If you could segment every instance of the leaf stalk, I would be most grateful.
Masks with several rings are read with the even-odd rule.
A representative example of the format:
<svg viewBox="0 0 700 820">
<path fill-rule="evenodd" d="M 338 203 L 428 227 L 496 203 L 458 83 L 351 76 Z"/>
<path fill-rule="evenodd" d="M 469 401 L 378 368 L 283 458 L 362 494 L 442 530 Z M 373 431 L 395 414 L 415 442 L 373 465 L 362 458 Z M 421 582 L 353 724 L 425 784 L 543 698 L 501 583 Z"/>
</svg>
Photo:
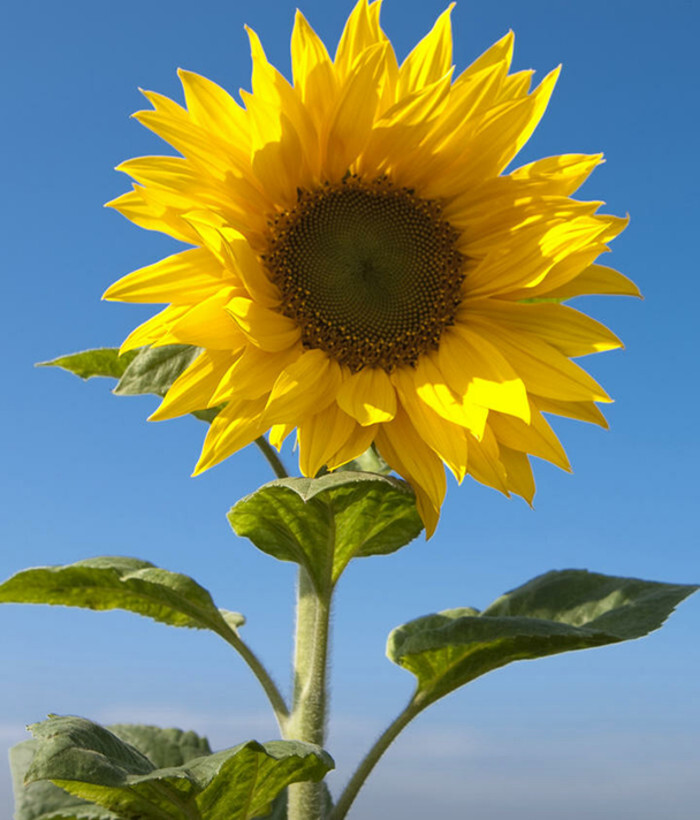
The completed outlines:
<svg viewBox="0 0 700 820">
<path fill-rule="evenodd" d="M 384 753 L 399 734 L 406 726 L 424 707 L 417 704 L 413 697 L 407 705 L 376 741 L 363 759 L 347 784 L 330 814 L 328 820 L 343 820 L 346 816 L 362 786 Z"/>
</svg>

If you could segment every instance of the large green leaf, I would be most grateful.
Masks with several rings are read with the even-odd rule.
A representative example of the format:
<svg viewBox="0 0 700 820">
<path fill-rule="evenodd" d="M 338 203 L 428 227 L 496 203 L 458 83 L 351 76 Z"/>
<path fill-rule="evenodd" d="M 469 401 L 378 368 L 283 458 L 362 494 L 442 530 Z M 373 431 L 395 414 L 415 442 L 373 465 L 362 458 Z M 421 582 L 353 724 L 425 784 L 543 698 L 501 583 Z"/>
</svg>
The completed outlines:
<svg viewBox="0 0 700 820">
<path fill-rule="evenodd" d="M 14 820 L 120 820 L 114 813 L 69 794 L 48 781 L 42 781 L 25 785 L 24 780 L 38 745 L 37 740 L 27 740 L 10 749 L 9 756 L 12 774 L 15 804 Z"/>
<path fill-rule="evenodd" d="M 184 764 L 159 768 L 135 747 L 107 729 L 84 719 L 75 717 L 56 717 L 29 727 L 39 742 L 26 775 L 26 782 L 50 780 L 72 795 L 102 806 L 125 820 L 252 820 L 269 812 L 277 795 L 291 783 L 308 780 L 320 781 L 334 765 L 332 759 L 318 747 L 296 741 L 273 741 L 264 744 L 250 741 L 224 751 L 188 759 Z"/>
<path fill-rule="evenodd" d="M 134 724 L 116 724 L 106 727 L 114 734 L 123 741 L 134 747 L 151 761 L 157 768 L 180 766 L 193 759 L 212 754 L 212 750 L 206 737 L 201 736 L 192 731 L 186 731 L 176 728 L 162 728 L 150 725 Z"/>
<path fill-rule="evenodd" d="M 119 348 L 104 348 L 88 350 L 40 363 L 36 366 L 58 366 L 84 379 L 99 376 L 116 378 L 118 382 L 113 391 L 117 395 L 133 395 L 154 394 L 163 397 L 177 377 L 194 361 L 201 351 L 201 348 L 185 345 L 169 345 L 161 347 L 149 348 L 129 351 L 119 356 Z M 199 419 L 211 424 L 223 405 L 214 408 L 198 410 L 190 413 Z"/>
<path fill-rule="evenodd" d="M 392 661 L 412 672 L 418 678 L 414 702 L 423 707 L 487 672 L 517 660 L 532 659 L 567 651 L 604 645 L 641 637 L 660 627 L 678 603 L 697 590 L 698 586 L 669 584 L 595 574 L 580 569 L 549 572 L 502 596 L 482 612 L 470 608 L 449 610 L 417 619 L 395 629 L 388 638 L 387 655 Z"/>
<path fill-rule="evenodd" d="M 24 781 L 35 754 L 41 745 L 41 740 L 28 740 L 10 749 L 10 763 L 13 774 L 15 798 L 15 820 L 116 820 L 119 816 L 108 810 L 70 794 L 47 780 L 38 781 L 25 785 Z M 120 724 L 107 727 L 110 732 L 142 753 L 158 768 L 183 765 L 191 759 L 211 754 L 208 741 L 191 731 L 185 732 L 179 729 L 163 729 L 153 726 Z"/>
<path fill-rule="evenodd" d="M 232 527 L 238 535 L 247 537 L 261 550 L 281 560 L 296 562 L 304 566 L 320 591 L 335 583 L 351 558 L 392 553 L 414 539 L 422 530 L 422 523 L 416 509 L 414 495 L 406 483 L 391 477 L 368 473 L 347 471 L 331 473 L 315 479 L 303 478 L 280 479 L 269 483 L 236 504 L 227 515 Z"/>
<path fill-rule="evenodd" d="M 60 357 L 53 360 L 37 363 L 38 367 L 49 366 L 55 366 L 60 367 L 86 380 L 93 377 L 109 377 L 121 379 L 128 367 L 138 354 L 138 351 L 129 351 L 119 356 L 119 348 L 100 348 L 80 352 Z"/>
<path fill-rule="evenodd" d="M 36 603 L 83 607 L 95 610 L 124 609 L 173 626 L 211 629 L 229 641 L 236 626 L 241 625 L 244 620 L 240 614 L 220 611 L 216 608 L 208 591 L 187 576 L 158 568 L 149 562 L 127 557 L 102 557 L 79 561 L 68 565 L 31 568 L 18 573 L 0 585 L 0 603 Z"/>
<path fill-rule="evenodd" d="M 201 348 L 184 345 L 168 345 L 166 346 L 140 349 L 121 377 L 113 392 L 118 395 L 135 395 L 152 394 L 163 396 L 175 380 L 201 353 Z"/>
</svg>

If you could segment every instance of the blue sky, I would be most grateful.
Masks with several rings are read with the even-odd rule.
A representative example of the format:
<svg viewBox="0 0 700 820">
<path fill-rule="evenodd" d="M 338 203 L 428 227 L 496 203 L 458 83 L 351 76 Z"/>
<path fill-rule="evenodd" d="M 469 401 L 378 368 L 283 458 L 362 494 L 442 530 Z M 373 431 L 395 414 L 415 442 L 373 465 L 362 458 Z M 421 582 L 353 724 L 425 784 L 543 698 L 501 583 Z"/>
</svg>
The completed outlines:
<svg viewBox="0 0 700 820">
<path fill-rule="evenodd" d="M 231 535 L 224 514 L 235 501 L 269 479 L 266 465 L 252 448 L 196 480 L 189 478 L 205 428 L 194 419 L 146 424 L 156 400 L 112 397 L 105 381 L 83 383 L 63 372 L 32 368 L 34 362 L 89 347 L 116 345 L 151 309 L 99 302 L 103 289 L 119 276 L 176 250 L 174 240 L 137 229 L 101 205 L 128 185 L 112 168 L 130 156 L 168 151 L 128 116 L 142 106 L 138 85 L 180 98 L 177 66 L 203 73 L 228 88 L 249 87 L 250 69 L 244 22 L 259 31 L 270 58 L 287 73 L 289 36 L 296 3 L 279 0 L 186 3 L 182 0 L 50 3 L 31 1 L 7 9 L 0 53 L 4 65 L 3 197 L 4 308 L 0 331 L 5 356 L 0 576 L 35 564 L 64 563 L 99 554 L 131 554 L 194 577 L 211 590 L 218 604 L 247 614 L 246 636 L 281 681 L 287 681 L 294 573 Z M 483 606 L 499 594 L 548 569 L 572 567 L 673 582 L 700 581 L 697 527 L 697 267 L 698 173 L 693 150 L 698 130 L 696 36 L 700 14 L 692 2 L 502 0 L 497 3 L 461 2 L 454 11 L 455 62 L 459 70 L 512 27 L 516 34 L 515 69 L 534 68 L 540 77 L 561 61 L 564 70 L 547 115 L 516 164 L 559 153 L 605 151 L 607 161 L 584 187 L 581 197 L 607 200 L 607 212 L 632 215 L 631 225 L 604 261 L 636 279 L 646 300 L 589 298 L 577 305 L 616 330 L 627 349 L 590 358 L 585 365 L 617 400 L 609 409 L 610 432 L 573 422 L 554 422 L 574 466 L 573 476 L 537 462 L 535 511 L 470 481 L 450 488 L 436 537 L 417 541 L 395 556 L 355 562 L 340 585 L 334 622 L 333 711 L 329 748 L 340 767 L 332 782 L 336 789 L 364 748 L 405 703 L 412 678 L 383 658 L 386 635 L 396 625 L 427 612 L 462 605 Z M 476 682 L 423 714 L 390 751 L 350 815 L 372 820 L 386 816 L 503 819 L 517 811 L 526 818 L 691 819 L 697 804 L 700 657 L 697 648 L 700 596 L 686 603 L 662 631 L 635 643 L 511 666 Z M 10 606 L 1 609 L 0 746 L 23 739 L 23 726 L 51 712 L 81 714 L 97 720 L 160 723 L 206 732 L 217 747 L 276 734 L 265 705 L 242 663 L 215 636 L 164 627 L 127 614 Z M 386 0 L 382 23 L 403 56 L 445 7 L 443 0 Z M 301 7 L 324 40 L 334 45 L 351 4 L 312 0 Z M 7 776 L 0 770 L 0 817 L 11 813 Z"/>
</svg>

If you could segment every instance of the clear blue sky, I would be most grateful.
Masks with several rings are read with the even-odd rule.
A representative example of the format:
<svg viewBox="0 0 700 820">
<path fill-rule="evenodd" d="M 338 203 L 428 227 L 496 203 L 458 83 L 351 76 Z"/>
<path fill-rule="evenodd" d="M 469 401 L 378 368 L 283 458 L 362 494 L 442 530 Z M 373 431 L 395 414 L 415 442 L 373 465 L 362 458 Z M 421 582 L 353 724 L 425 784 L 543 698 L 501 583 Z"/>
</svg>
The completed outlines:
<svg viewBox="0 0 700 820">
<path fill-rule="evenodd" d="M 247 637 L 283 682 L 290 653 L 293 572 L 231 535 L 224 515 L 233 502 L 268 479 L 266 466 L 252 449 L 195 480 L 189 478 L 205 428 L 194 419 L 147 424 L 155 399 L 113 398 L 105 381 L 82 383 L 64 372 L 33 368 L 32 363 L 76 350 L 118 343 L 151 309 L 99 302 L 100 294 L 116 277 L 176 250 L 174 241 L 132 226 L 101 204 L 126 190 L 126 179 L 111 169 L 125 158 L 169 150 L 127 116 L 142 105 L 138 85 L 180 98 L 177 66 L 205 74 L 231 90 L 249 86 L 250 68 L 244 22 L 259 31 L 271 59 L 287 73 L 293 0 L 56 2 L 29 0 L 5 10 L 0 52 L 3 63 L 3 268 L 3 453 L 0 576 L 28 566 L 68 562 L 99 554 L 132 554 L 195 577 L 211 590 L 218 604 L 247 614 Z M 673 582 L 700 581 L 697 527 L 698 213 L 696 40 L 700 14 L 695 2 L 502 0 L 496 3 L 461 2 L 454 11 L 455 62 L 459 70 L 512 27 L 516 34 L 515 68 L 535 68 L 540 77 L 561 61 L 563 74 L 543 123 L 517 162 L 565 152 L 605 152 L 607 161 L 586 185 L 583 197 L 607 200 L 609 213 L 631 213 L 632 223 L 605 261 L 635 278 L 647 299 L 589 298 L 580 306 L 613 328 L 626 342 L 626 350 L 592 357 L 585 364 L 614 397 L 608 432 L 574 422 L 554 422 L 575 467 L 573 476 L 537 462 L 535 511 L 472 482 L 450 487 L 437 535 L 391 557 L 355 562 L 340 585 L 335 620 L 333 723 L 329 747 L 346 777 L 349 766 L 409 697 L 412 677 L 383 658 L 386 633 L 411 617 L 454 606 L 483 604 L 548 568 L 574 567 Z M 700 720 L 698 631 L 700 596 L 686 603 L 661 632 L 636 643 L 517 665 L 495 672 L 433 707 L 391 750 L 357 804 L 353 817 L 452 818 L 567 820 L 690 820 L 697 811 Z M 215 637 L 161 626 L 128 614 L 10 606 L 1 609 L 0 746 L 23 739 L 23 725 L 52 712 L 81 714 L 94 719 L 161 723 L 208 732 L 216 746 L 275 735 L 274 727 L 244 665 Z M 382 21 L 403 56 L 445 7 L 445 0 L 386 0 Z M 325 40 L 335 45 L 350 3 L 309 0 L 301 8 Z M 5 771 L 0 774 L 0 817 L 11 814 Z"/>
</svg>

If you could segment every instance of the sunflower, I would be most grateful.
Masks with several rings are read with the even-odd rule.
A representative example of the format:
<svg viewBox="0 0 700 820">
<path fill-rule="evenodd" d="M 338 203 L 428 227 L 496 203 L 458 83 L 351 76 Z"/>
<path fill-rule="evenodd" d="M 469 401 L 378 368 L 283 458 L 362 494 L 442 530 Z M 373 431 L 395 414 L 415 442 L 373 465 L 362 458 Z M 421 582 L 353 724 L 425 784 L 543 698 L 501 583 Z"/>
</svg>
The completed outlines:
<svg viewBox="0 0 700 820">
<path fill-rule="evenodd" d="M 196 410 L 225 405 L 210 427 L 195 474 L 211 467 L 265 433 L 276 448 L 296 429 L 301 473 L 311 477 L 321 468 L 336 469 L 374 444 L 389 465 L 413 485 L 428 535 L 435 529 L 446 490 L 445 464 L 460 483 L 465 476 L 532 502 L 535 486 L 528 456 L 537 456 L 569 470 L 566 454 L 543 414 L 555 414 L 607 426 L 595 402 L 610 402 L 608 395 L 572 358 L 622 346 L 618 338 L 601 324 L 560 302 L 582 294 L 639 294 L 624 275 L 593 262 L 627 223 L 624 219 L 597 213 L 600 203 L 569 198 L 602 160 L 601 155 L 568 154 L 536 161 L 506 174 L 504 170 L 531 135 L 547 105 L 559 71 L 555 70 L 530 92 L 531 71 L 508 74 L 514 41 L 510 32 L 456 78 L 452 69 L 451 5 L 400 65 L 379 21 L 380 2 L 358 1 L 347 22 L 333 60 L 302 14 L 297 12 L 291 43 L 293 83 L 269 63 L 257 35 L 248 29 L 252 54 L 252 92 L 241 91 L 242 105 L 206 77 L 180 69 L 186 107 L 154 92 L 142 92 L 154 108 L 133 115 L 182 155 L 138 157 L 118 166 L 135 180 L 133 190 L 108 204 L 139 226 L 163 232 L 193 247 L 123 277 L 106 291 L 105 299 L 169 305 L 130 334 L 121 350 L 178 343 L 197 346 L 203 351 L 172 386 L 152 419 L 170 419 Z"/>
</svg>

